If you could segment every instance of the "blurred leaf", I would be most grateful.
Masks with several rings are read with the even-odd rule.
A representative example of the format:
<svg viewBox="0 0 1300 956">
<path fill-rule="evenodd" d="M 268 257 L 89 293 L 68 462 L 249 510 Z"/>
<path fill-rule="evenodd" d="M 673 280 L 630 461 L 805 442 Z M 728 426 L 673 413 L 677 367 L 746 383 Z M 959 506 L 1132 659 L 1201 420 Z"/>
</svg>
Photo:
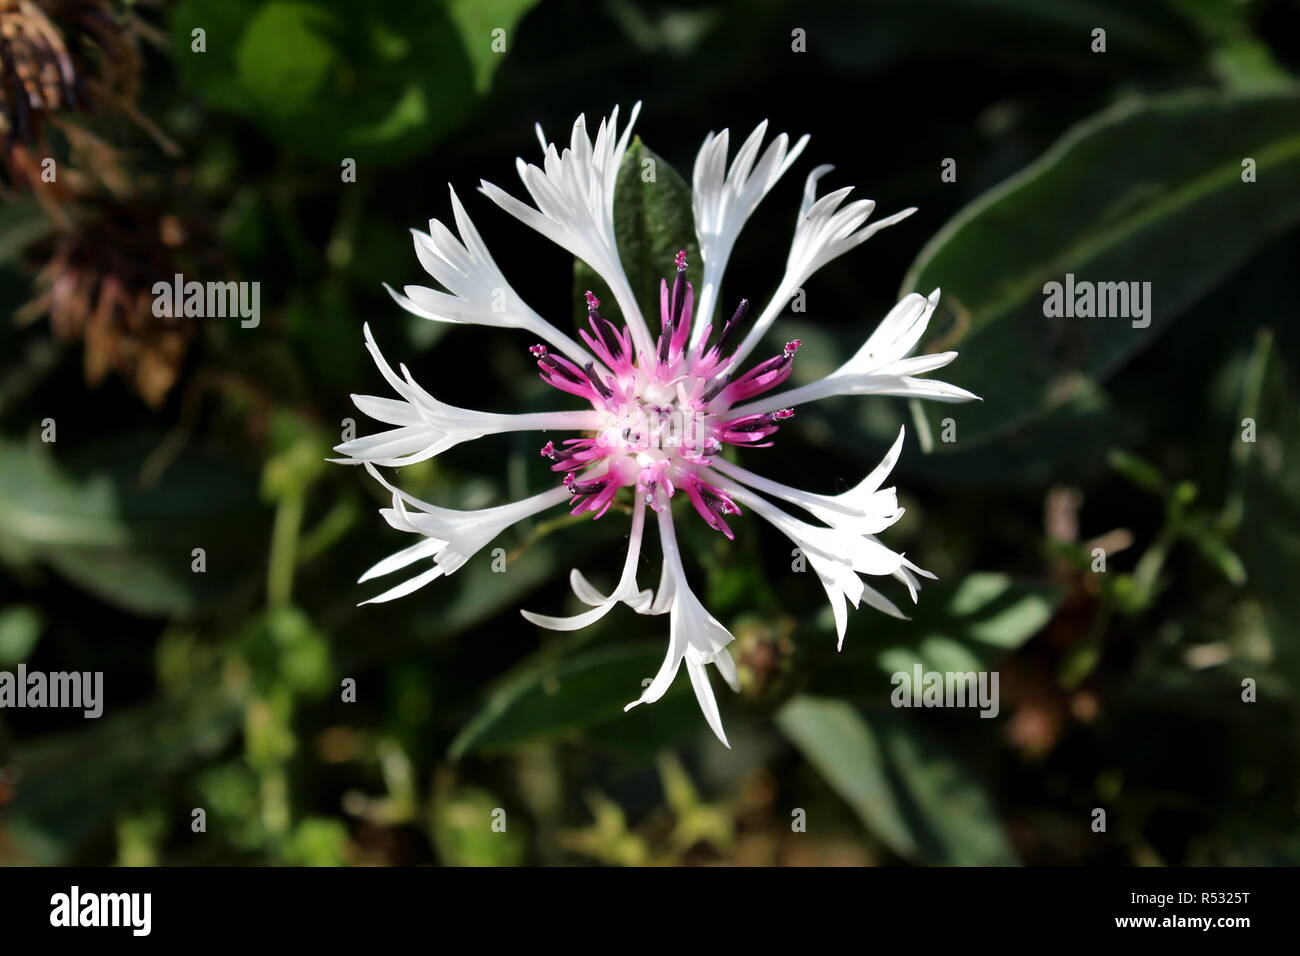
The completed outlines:
<svg viewBox="0 0 1300 956">
<path fill-rule="evenodd" d="M 1156 467 L 1135 454 L 1114 448 L 1107 456 L 1108 462 L 1113 469 L 1118 472 L 1133 485 L 1163 498 L 1169 492 L 1164 479 Z"/>
<path fill-rule="evenodd" d="M 1268 46 L 1255 33 L 1250 21 L 1260 7 L 1240 0 L 1165 0 L 1169 7 L 1180 12 L 1198 31 L 1210 47 L 1210 63 L 1216 74 L 1226 84 L 1235 89 L 1257 89 L 1282 87 L 1295 82 L 1275 60 Z"/>
<path fill-rule="evenodd" d="M 507 813 L 496 796 L 480 788 L 464 786 L 452 787 L 444 785 L 434 797 L 431 809 L 432 830 L 442 863 L 453 866 L 517 866 L 523 862 L 527 854 L 528 833 L 521 817 Z"/>
<path fill-rule="evenodd" d="M 346 157 L 368 162 L 396 163 L 413 156 L 463 123 L 504 55 L 491 50 L 493 28 L 511 29 L 536 0 L 496 0 L 475 10 L 464 0 L 417 4 L 399 0 L 374 0 L 360 5 L 343 0 L 271 0 L 184 0 L 173 13 L 172 32 L 182 78 L 213 107 L 231 110 L 255 121 L 266 134 L 296 151 L 335 166 Z M 207 52 L 191 52 L 192 30 L 205 29 Z"/>
<path fill-rule="evenodd" d="M 450 754 L 455 760 L 470 752 L 498 751 L 608 723 L 615 717 L 624 717 L 623 707 L 640 695 L 642 681 L 655 675 L 662 662 L 665 650 L 663 643 L 615 644 L 579 651 L 554 660 L 544 661 L 528 669 L 492 694 L 485 708 L 462 729 L 451 745 Z M 686 682 L 679 680 L 660 702 L 637 709 L 659 713 L 669 698 L 683 690 Z M 623 722 L 630 723 L 636 714 L 634 710 Z"/>
<path fill-rule="evenodd" d="M 983 403 L 961 407 L 961 446 L 988 441 L 1068 402 L 1089 379 L 1101 380 L 1154 340 L 1173 320 L 1300 216 L 1300 192 L 1293 188 L 1300 170 L 1300 95 L 1237 96 L 1198 92 L 1122 104 L 1079 125 L 1035 163 L 958 214 L 923 250 L 902 284 L 906 292 L 943 287 L 943 315 L 930 326 L 925 349 L 954 348 L 962 352 L 948 378 L 983 396 Z M 1063 281 L 1069 272 L 1079 281 L 1151 282 L 1150 327 L 1137 329 L 1125 318 L 1045 318 L 1044 283 Z M 1242 160 L 1256 160 L 1258 182 L 1242 182 Z M 932 425 L 947 411 L 926 407 Z M 953 450 L 940 442 L 937 452 Z"/>
<path fill-rule="evenodd" d="M 341 866 L 347 864 L 346 851 L 349 841 L 348 830 L 341 820 L 323 817 L 307 817 L 298 823 L 284 850 L 285 862 L 292 866 Z"/>
<path fill-rule="evenodd" d="M 481 94 L 486 93 L 490 87 L 493 74 L 515 42 L 515 25 L 541 0 L 447 0 L 448 11 L 460 34 L 468 57 L 473 65 L 475 89 Z M 500 38 L 505 49 L 493 50 L 495 30 L 504 31 Z"/>
<path fill-rule="evenodd" d="M 263 552 L 265 517 L 257 501 L 255 480 L 227 457 L 189 446 L 165 469 L 155 483 L 141 487 L 140 471 L 159 440 L 137 433 L 81 449 L 61 461 L 53 456 L 63 443 L 36 446 L 0 440 L 0 537 L 45 561 L 80 586 L 104 600 L 142 614 L 191 613 L 225 599 L 260 570 L 249 557 Z M 195 547 L 206 550 L 206 572 L 191 571 Z"/>
<path fill-rule="evenodd" d="M 11 605 L 0 610 L 0 666 L 8 666 L 27 660 L 40 638 L 44 625 L 43 615 L 38 608 L 30 605 Z"/>
<path fill-rule="evenodd" d="M 1202 555 L 1209 562 L 1231 583 L 1239 586 L 1245 583 L 1247 577 L 1245 568 L 1241 560 L 1217 529 L 1198 516 L 1184 521 L 1181 526 L 1181 533 L 1191 540 Z"/>
<path fill-rule="evenodd" d="M 39 865 L 66 864 L 79 844 L 108 822 L 119 809 L 155 789 L 170 776 L 198 767 L 226 746 L 238 725 L 239 704 L 218 690 L 200 690 L 181 697 L 158 700 L 126 709 L 112 707 L 111 690 L 106 715 L 74 730 L 42 736 L 18 746 L 11 762 L 19 773 L 9 811 L 9 831 L 23 859 Z"/>
<path fill-rule="evenodd" d="M 0 264 L 7 264 L 16 261 L 23 250 L 33 243 L 54 231 L 54 225 L 35 201 L 17 201 L 7 198 L 5 204 L 0 207 Z"/>
<path fill-rule="evenodd" d="M 1296 572 L 1300 565 L 1300 389 L 1275 351 L 1266 371 L 1258 408 L 1256 440 L 1244 465 L 1243 516 L 1236 543 L 1253 591 L 1263 605 L 1273 654 L 1295 690 L 1300 692 L 1300 589 L 1296 585 Z"/>
<path fill-rule="evenodd" d="M 886 676 L 898 671 L 909 671 L 918 662 L 927 670 L 960 671 L 985 668 L 1025 643 L 1046 624 L 1063 595 L 1057 586 L 1013 579 L 1005 574 L 973 571 L 954 584 L 927 585 L 921 592 L 918 605 L 904 611 L 914 616 L 908 622 L 873 613 L 870 634 L 847 634 L 842 652 L 836 652 L 833 644 L 815 644 L 809 681 L 812 692 L 864 699 L 884 699 L 892 688 Z"/>
<path fill-rule="evenodd" d="M 617 176 L 614 207 L 615 234 L 621 261 L 639 305 L 654 335 L 659 327 L 659 288 L 661 280 L 675 277 L 674 257 L 679 250 L 686 249 L 688 263 L 698 272 L 701 264 L 695 237 L 690 188 L 674 168 L 634 137 L 624 157 Z M 580 325 L 585 326 L 587 313 L 583 292 L 591 289 L 602 302 L 602 313 L 607 319 L 615 315 L 614 299 L 608 287 L 585 262 L 575 258 L 574 284 L 575 318 Z"/>
<path fill-rule="evenodd" d="M 282 606 L 268 609 L 250 621 L 242 638 L 256 682 L 260 685 L 276 685 L 317 697 L 335 683 L 328 639 L 298 607 Z"/>
<path fill-rule="evenodd" d="M 953 865 L 1012 865 L 1016 862 L 984 788 L 938 738 L 927 733 L 912 718 L 892 710 L 865 715 L 845 702 L 799 695 L 783 707 L 776 718 L 779 727 L 842 798 L 846 800 L 870 830 L 900 856 L 916 861 Z"/>
</svg>

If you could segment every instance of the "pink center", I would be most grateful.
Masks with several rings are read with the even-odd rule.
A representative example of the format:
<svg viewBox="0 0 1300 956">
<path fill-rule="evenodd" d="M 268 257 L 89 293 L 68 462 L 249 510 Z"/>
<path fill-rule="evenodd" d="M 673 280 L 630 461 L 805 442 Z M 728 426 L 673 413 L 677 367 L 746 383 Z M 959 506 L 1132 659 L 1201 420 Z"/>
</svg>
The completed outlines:
<svg viewBox="0 0 1300 956">
<path fill-rule="evenodd" d="M 767 448 L 780 423 L 794 414 L 792 409 L 738 417 L 729 414 L 733 405 L 771 389 L 788 378 L 799 341 L 788 342 L 782 353 L 737 376 L 725 370 L 729 363 L 722 353 L 749 306 L 744 300 L 713 342 L 711 326 L 694 348 L 688 347 L 693 313 L 694 286 L 685 280 L 685 250 L 675 256 L 676 275 L 672 287 L 661 281 L 659 334 L 653 355 L 635 354 L 630 332 L 601 317 L 597 297 L 587 291 L 589 329 L 578 334 L 605 368 L 593 362 L 583 367 L 538 345 L 531 348 L 544 380 L 558 389 L 586 398 L 605 420 L 601 428 L 585 437 L 565 440 L 559 447 L 550 441 L 541 449 L 573 495 L 573 514 L 589 510 L 603 516 L 622 487 L 632 486 L 656 512 L 681 488 L 708 525 L 733 537 L 724 517 L 741 511 L 727 495 L 699 474 L 725 444 Z"/>
</svg>

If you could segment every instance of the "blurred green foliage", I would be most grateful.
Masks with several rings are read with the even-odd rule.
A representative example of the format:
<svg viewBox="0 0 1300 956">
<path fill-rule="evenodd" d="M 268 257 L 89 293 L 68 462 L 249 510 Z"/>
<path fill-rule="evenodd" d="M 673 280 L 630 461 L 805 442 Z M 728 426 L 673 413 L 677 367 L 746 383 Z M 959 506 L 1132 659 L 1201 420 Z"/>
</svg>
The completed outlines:
<svg viewBox="0 0 1300 956">
<path fill-rule="evenodd" d="M 55 239 L 97 213 L 86 197 L 67 202 L 57 223 L 44 204 L 16 197 L 0 208 L 0 299 L 19 320 L 0 327 L 0 666 L 105 672 L 105 715 L 0 711 L 0 862 L 127 864 L 1000 864 L 1300 863 L 1300 590 L 1300 349 L 1294 320 L 1300 249 L 1300 10 L 1289 0 L 1124 0 L 655 4 L 640 2 L 180 0 L 152 25 L 170 42 L 148 52 L 139 108 L 179 144 L 176 156 L 112 118 L 89 117 L 98 133 L 122 145 L 133 188 L 220 251 L 209 278 L 260 281 L 264 316 L 256 330 L 214 319 L 197 328 L 166 404 L 153 411 L 118 377 L 87 386 L 82 350 L 24 312 Z M 795 382 L 823 375 L 857 347 L 901 291 L 945 292 L 925 347 L 961 351 L 948 379 L 984 396 L 983 403 L 910 409 L 898 400 L 835 399 L 808 407 L 752 465 L 779 480 L 827 493 L 859 479 L 903 422 L 915 426 L 895 475 L 907 515 L 884 539 L 936 574 L 905 621 L 858 611 L 841 653 L 816 580 L 791 572 L 788 543 L 744 517 L 732 543 L 690 521 L 680 531 L 698 593 L 734 632 L 743 692 L 722 702 L 733 750 L 716 745 L 683 683 L 654 705 L 622 712 L 664 655 L 665 621 L 620 611 L 578 634 L 538 633 L 516 610 L 566 608 L 570 566 L 607 585 L 627 524 L 617 510 L 599 522 L 538 518 L 502 535 L 508 573 L 494 573 L 486 551 L 454 576 L 397 603 L 359 608 L 358 573 L 399 544 L 374 511 L 387 502 L 362 472 L 326 463 L 349 419 L 367 431 L 348 393 L 384 393 L 360 343 L 362 322 L 443 400 L 499 412 L 552 406 L 517 335 L 428 323 L 400 312 L 379 285 L 423 281 L 405 230 L 449 215 L 444 182 L 455 184 L 505 274 L 543 315 L 580 318 L 591 273 L 469 194 L 480 177 L 508 186 L 514 155 L 536 158 L 533 122 L 561 141 L 572 119 L 646 104 L 618 183 L 617 240 L 644 310 L 679 247 L 694 261 L 688 172 L 705 131 L 743 134 L 763 118 L 813 144 L 746 227 L 729 269 L 722 306 L 776 286 L 806 169 L 827 160 L 886 212 L 916 204 L 922 212 L 811 279 L 808 312 L 781 317 L 772 335 L 803 340 Z M 480 507 L 533 493 L 553 479 L 525 436 L 485 438 L 402 473 L 411 493 L 451 507 Z M 1001 714 L 891 709 L 891 674 L 919 665 L 934 670 L 998 670 Z M 1067 273 L 1098 280 L 1153 282 L 1153 323 L 1043 317 L 1042 285 Z M 1109 832 L 1091 831 L 1092 808 L 1109 809 Z"/>
</svg>

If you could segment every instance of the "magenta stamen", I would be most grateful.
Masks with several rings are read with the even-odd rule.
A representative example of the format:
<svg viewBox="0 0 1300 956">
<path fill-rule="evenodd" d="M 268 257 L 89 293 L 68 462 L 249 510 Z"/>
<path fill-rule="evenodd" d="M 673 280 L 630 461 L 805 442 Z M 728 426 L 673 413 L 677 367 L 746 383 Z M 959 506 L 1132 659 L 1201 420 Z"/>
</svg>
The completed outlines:
<svg viewBox="0 0 1300 956">
<path fill-rule="evenodd" d="M 585 398 L 607 418 L 586 437 L 546 443 L 539 452 L 562 477 L 574 516 L 589 511 L 596 519 L 607 512 L 624 487 L 634 486 L 634 493 L 656 512 L 668 508 L 680 487 L 709 526 L 731 537 L 725 518 L 742 511 L 724 491 L 701 480 L 696 469 L 707 466 L 726 444 L 755 448 L 770 447 L 770 439 L 795 412 L 789 408 L 763 414 L 729 417 L 726 410 L 748 396 L 766 391 L 788 378 L 801 339 L 788 340 L 781 352 L 741 374 L 719 369 L 728 363 L 721 355 L 749 311 L 749 300 L 743 298 L 709 347 L 715 328 L 709 325 L 696 348 L 689 349 L 695 290 L 687 280 L 685 249 L 674 256 L 675 276 L 660 283 L 661 328 L 654 355 L 638 358 L 629 330 L 600 316 L 599 299 L 588 289 L 584 294 L 589 320 L 578 334 L 596 359 L 582 365 L 540 344 L 529 347 L 544 380 L 553 387 Z M 651 447 L 662 454 L 647 465 L 641 455 Z M 652 400 L 645 392 L 647 384 L 661 390 Z M 676 417 L 681 415 L 688 430 L 676 431 Z"/>
</svg>

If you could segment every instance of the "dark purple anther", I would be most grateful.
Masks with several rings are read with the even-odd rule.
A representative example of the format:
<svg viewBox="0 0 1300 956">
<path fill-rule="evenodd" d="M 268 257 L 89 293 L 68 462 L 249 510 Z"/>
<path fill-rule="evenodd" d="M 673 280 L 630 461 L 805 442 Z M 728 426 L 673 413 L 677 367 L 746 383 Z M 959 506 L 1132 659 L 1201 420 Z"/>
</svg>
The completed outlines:
<svg viewBox="0 0 1300 956">
<path fill-rule="evenodd" d="M 587 376 L 593 386 L 602 397 L 608 400 L 613 398 L 613 392 L 603 380 L 596 374 L 594 363 L 588 362 L 584 368 Z"/>
<path fill-rule="evenodd" d="M 713 400 L 729 383 L 732 377 L 730 373 L 724 373 L 716 378 L 700 398 L 701 403 L 706 404 Z"/>
<path fill-rule="evenodd" d="M 624 356 L 623 343 L 618 334 L 617 328 L 610 322 L 600 317 L 598 313 L 593 313 L 593 317 L 598 320 L 593 326 L 610 355 L 616 361 L 620 361 Z"/>
<path fill-rule="evenodd" d="M 749 306 L 748 299 L 742 299 L 733 315 L 724 325 L 715 348 L 719 354 L 723 351 L 733 330 L 745 319 Z"/>
<path fill-rule="evenodd" d="M 685 301 L 685 288 L 686 284 L 685 273 L 686 266 L 685 255 L 685 250 L 680 250 L 674 259 L 677 270 L 672 289 L 671 304 L 671 317 L 670 328 L 675 329 L 679 326 L 683 313 Z"/>
</svg>

